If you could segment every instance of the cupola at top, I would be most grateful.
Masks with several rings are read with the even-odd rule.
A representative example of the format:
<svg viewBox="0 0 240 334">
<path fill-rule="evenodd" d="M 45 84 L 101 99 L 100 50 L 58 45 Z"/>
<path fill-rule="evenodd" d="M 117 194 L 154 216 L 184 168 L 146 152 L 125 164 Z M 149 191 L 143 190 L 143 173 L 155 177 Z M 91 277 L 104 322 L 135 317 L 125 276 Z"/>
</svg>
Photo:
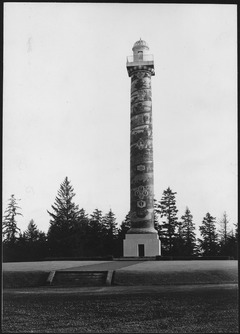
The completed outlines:
<svg viewBox="0 0 240 334">
<path fill-rule="evenodd" d="M 149 52 L 149 48 L 146 42 L 140 38 L 140 40 L 139 40 L 134 44 L 132 49 L 133 53 L 134 60 L 143 60 L 145 54 L 146 56 Z"/>
<path fill-rule="evenodd" d="M 145 41 L 140 38 L 139 40 L 135 42 L 132 48 L 133 53 L 131 56 L 127 56 L 127 65 L 128 75 L 131 76 L 133 71 L 137 70 L 138 69 L 146 69 L 150 71 L 151 71 L 151 75 L 155 75 L 154 68 L 154 64 L 153 55 L 149 53 L 149 47 L 147 43 Z"/>
<path fill-rule="evenodd" d="M 136 42 L 135 43 L 132 49 L 134 53 L 140 51 L 145 51 L 145 52 L 149 50 L 149 47 L 147 43 L 145 42 L 147 41 L 145 41 L 140 38 L 141 39 Z"/>
</svg>

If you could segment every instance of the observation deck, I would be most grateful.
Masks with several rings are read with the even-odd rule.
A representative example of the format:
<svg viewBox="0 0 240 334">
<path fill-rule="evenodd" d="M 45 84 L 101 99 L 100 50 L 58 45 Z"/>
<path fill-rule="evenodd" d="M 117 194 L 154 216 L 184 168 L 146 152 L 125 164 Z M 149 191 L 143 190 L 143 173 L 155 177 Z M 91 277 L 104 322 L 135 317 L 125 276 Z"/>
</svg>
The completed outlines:
<svg viewBox="0 0 240 334">
<path fill-rule="evenodd" d="M 130 73 L 134 69 L 138 70 L 141 69 L 151 69 L 152 71 L 152 75 L 155 75 L 154 70 L 154 58 L 152 54 L 139 54 L 135 55 L 127 56 L 127 60 L 126 65 L 128 72 L 129 76 L 131 76 Z"/>
</svg>

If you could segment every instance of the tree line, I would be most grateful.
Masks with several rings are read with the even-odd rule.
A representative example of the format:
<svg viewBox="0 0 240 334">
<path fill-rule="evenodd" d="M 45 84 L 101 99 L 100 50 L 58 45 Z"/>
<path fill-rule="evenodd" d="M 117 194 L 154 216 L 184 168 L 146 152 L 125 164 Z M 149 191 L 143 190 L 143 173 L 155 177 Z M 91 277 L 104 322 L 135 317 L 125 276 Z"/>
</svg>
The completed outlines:
<svg viewBox="0 0 240 334">
<path fill-rule="evenodd" d="M 74 190 L 67 176 L 61 184 L 51 210 L 47 210 L 50 217 L 50 224 L 47 233 L 39 230 L 33 219 L 29 223 L 27 229 L 21 232 L 17 225 L 17 216 L 22 215 L 15 196 L 11 196 L 3 218 L 3 261 L 23 261 L 40 260 L 50 258 L 74 258 L 112 257 L 123 257 L 123 242 L 126 233 L 130 227 L 130 211 L 118 227 L 115 215 L 111 209 L 105 214 L 97 208 L 89 215 L 84 209 L 79 207 L 74 201 Z M 161 242 L 162 256 L 228 256 L 237 259 L 238 229 L 236 224 L 234 230 L 229 228 L 229 221 L 225 211 L 217 229 L 216 218 L 207 212 L 199 228 L 200 238 L 196 238 L 196 229 L 190 209 L 187 207 L 179 220 L 175 194 L 169 186 L 164 192 L 160 201 L 155 200 L 154 209 L 154 223 Z"/>
</svg>

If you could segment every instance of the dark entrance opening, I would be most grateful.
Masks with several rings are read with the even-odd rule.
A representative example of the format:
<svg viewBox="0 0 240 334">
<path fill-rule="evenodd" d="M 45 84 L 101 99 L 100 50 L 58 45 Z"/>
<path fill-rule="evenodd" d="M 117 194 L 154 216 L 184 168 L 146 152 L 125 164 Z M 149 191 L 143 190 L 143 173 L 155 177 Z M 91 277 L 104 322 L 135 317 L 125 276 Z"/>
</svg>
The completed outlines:
<svg viewBox="0 0 240 334">
<path fill-rule="evenodd" d="M 144 244 L 138 244 L 138 251 L 139 257 L 144 257 L 145 256 L 144 252 L 145 254 L 144 249 Z"/>
</svg>

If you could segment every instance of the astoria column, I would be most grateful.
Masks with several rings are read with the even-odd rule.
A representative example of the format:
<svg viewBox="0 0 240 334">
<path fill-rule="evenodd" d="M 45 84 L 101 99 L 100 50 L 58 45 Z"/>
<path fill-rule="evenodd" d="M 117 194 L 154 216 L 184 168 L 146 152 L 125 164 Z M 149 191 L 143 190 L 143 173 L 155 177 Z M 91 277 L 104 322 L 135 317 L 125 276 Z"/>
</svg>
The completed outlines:
<svg viewBox="0 0 240 334">
<path fill-rule="evenodd" d="M 131 206 L 130 211 L 131 227 L 128 231 L 125 238 L 123 247 L 124 257 L 147 256 L 153 256 L 160 255 L 160 242 L 157 231 L 154 227 L 154 189 L 153 166 L 153 147 L 152 124 L 152 105 L 151 76 L 155 76 L 153 55 L 149 54 L 149 48 L 146 42 L 141 39 L 134 44 L 132 50 L 134 55 L 127 57 L 127 69 L 129 77 L 131 77 L 131 105 L 130 154 L 130 190 Z"/>
</svg>

